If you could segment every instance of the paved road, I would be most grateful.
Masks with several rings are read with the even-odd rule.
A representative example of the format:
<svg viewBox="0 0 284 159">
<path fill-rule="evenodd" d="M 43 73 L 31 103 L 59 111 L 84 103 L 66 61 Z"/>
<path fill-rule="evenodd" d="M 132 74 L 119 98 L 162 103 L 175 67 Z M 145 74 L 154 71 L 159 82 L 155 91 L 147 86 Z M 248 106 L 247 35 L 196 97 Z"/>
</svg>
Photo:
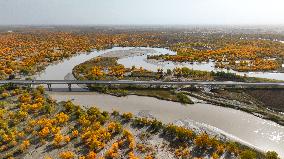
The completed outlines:
<svg viewBox="0 0 284 159">
<path fill-rule="evenodd" d="M 110 84 L 120 84 L 139 85 L 143 84 L 158 85 L 210 85 L 215 86 L 213 85 L 220 86 L 222 85 L 227 86 L 268 86 L 266 87 L 275 86 L 284 86 L 284 83 L 247 83 L 243 82 L 223 81 L 194 81 L 178 82 L 174 82 L 154 81 L 140 81 L 122 80 L 110 81 L 90 80 L 2 80 L 1 79 L 0 84 L 7 84 L 9 83 L 21 85 L 28 85 L 32 84 L 34 85 L 45 84 L 49 85 L 56 84 L 103 84 L 109 85 Z"/>
</svg>

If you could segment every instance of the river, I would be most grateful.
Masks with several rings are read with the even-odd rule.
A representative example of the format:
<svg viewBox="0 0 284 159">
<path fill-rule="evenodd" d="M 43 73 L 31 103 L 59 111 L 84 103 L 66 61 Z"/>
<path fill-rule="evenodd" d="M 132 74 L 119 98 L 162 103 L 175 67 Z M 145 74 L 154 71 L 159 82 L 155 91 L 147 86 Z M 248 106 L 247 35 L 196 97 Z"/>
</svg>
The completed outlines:
<svg viewBox="0 0 284 159">
<path fill-rule="evenodd" d="M 123 58 L 118 60 L 118 63 L 125 65 L 126 67 L 130 67 L 134 65 L 138 67 L 142 67 L 149 70 L 153 71 L 157 71 L 158 68 L 162 69 L 165 71 L 168 69 L 173 69 L 177 67 L 187 67 L 195 70 L 210 71 L 215 71 L 213 72 L 221 71 L 235 73 L 242 76 L 247 75 L 245 76 L 254 77 L 265 78 L 279 80 L 284 80 L 284 73 L 270 72 L 239 72 L 232 70 L 223 69 L 217 68 L 214 67 L 214 62 L 211 61 L 207 62 L 198 63 L 198 62 L 191 63 L 187 62 L 178 62 L 151 60 L 147 60 L 147 55 L 144 55 L 140 56 L 135 56 Z M 157 53 L 154 54 L 165 54 L 174 55 L 177 53 L 166 49 L 156 48 Z"/>
<path fill-rule="evenodd" d="M 66 85 L 58 86 L 53 85 L 53 88 L 61 91 L 48 92 L 53 98 L 59 101 L 72 99 L 74 103 L 82 105 L 86 107 L 94 106 L 107 111 L 117 110 L 121 112 L 130 112 L 137 114 L 140 112 L 147 112 L 165 123 L 171 123 L 177 120 L 193 120 L 213 129 L 220 131 L 226 134 L 231 138 L 255 147 L 263 151 L 272 150 L 276 151 L 281 157 L 284 157 L 284 153 L 283 149 L 284 145 L 284 127 L 277 124 L 271 121 L 265 120 L 244 112 L 238 110 L 216 106 L 203 102 L 190 105 L 184 105 L 174 102 L 160 100 L 149 97 L 130 96 L 124 97 L 116 97 L 108 95 L 100 94 L 82 89 L 78 86 L 72 86 L 78 92 L 66 92 L 67 90 Z M 115 50 L 126 50 L 132 48 L 113 48 L 113 49 L 101 51 L 96 51 L 86 54 L 80 54 L 53 65 L 48 66 L 44 71 L 35 76 L 36 79 L 64 79 L 67 74 L 72 72 L 73 67 L 87 60 L 107 52 Z M 147 63 L 144 58 L 138 57 L 132 57 L 124 58 L 118 61 L 128 66 L 133 66 L 130 64 L 137 64 L 135 60 L 141 60 Z M 154 49 L 159 53 L 171 52 L 165 49 Z M 156 65 L 154 64 L 146 65 L 140 65 L 145 67 Z M 147 55 L 141 55 L 145 57 Z"/>
</svg>

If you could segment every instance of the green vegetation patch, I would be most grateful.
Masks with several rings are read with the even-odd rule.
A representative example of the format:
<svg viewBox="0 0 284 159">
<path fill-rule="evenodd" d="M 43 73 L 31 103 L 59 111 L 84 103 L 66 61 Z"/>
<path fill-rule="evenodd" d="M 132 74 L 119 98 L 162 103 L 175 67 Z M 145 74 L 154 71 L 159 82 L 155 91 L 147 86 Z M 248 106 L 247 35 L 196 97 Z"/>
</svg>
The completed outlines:
<svg viewBox="0 0 284 159">
<path fill-rule="evenodd" d="M 171 101 L 178 102 L 185 104 L 194 104 L 194 102 L 186 95 L 182 93 L 178 93 L 170 89 L 162 88 L 152 88 L 134 87 L 135 86 L 129 87 L 122 87 L 115 88 L 107 86 L 98 87 L 94 86 L 92 86 L 88 87 L 92 90 L 107 94 L 111 94 L 112 95 L 122 97 L 120 96 L 134 95 L 143 96 L 154 97 L 158 99 Z"/>
</svg>

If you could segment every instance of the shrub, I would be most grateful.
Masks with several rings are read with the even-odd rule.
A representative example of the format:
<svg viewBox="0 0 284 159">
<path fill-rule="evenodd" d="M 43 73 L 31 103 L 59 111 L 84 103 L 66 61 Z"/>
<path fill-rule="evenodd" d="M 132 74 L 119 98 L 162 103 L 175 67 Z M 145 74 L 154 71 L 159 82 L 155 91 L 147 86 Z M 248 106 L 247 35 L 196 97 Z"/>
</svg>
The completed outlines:
<svg viewBox="0 0 284 159">
<path fill-rule="evenodd" d="M 70 140 L 71 140 L 69 135 L 68 135 L 64 137 L 64 140 L 66 144 L 70 142 Z"/>
<path fill-rule="evenodd" d="M 122 114 L 122 118 L 124 118 L 124 119 L 129 121 L 129 120 L 133 118 L 133 114 L 129 112 L 128 113 L 124 113 Z"/>
<path fill-rule="evenodd" d="M 58 134 L 55 134 L 53 143 L 55 146 L 59 146 L 60 144 L 63 140 L 64 139 L 63 135 L 59 134 L 61 133 L 56 133 Z"/>
<path fill-rule="evenodd" d="M 119 112 L 115 110 L 112 110 L 114 111 L 110 114 L 114 116 L 119 116 Z"/>
<path fill-rule="evenodd" d="M 163 125 L 162 122 L 159 121 L 155 119 L 151 121 L 151 128 L 152 128 L 156 131 L 160 130 L 161 129 Z"/>
<path fill-rule="evenodd" d="M 69 120 L 69 116 L 66 114 L 62 112 L 56 115 L 56 120 L 57 118 L 58 123 L 62 124 L 68 121 Z"/>
<path fill-rule="evenodd" d="M 240 157 L 242 159 L 256 159 L 256 153 L 255 153 L 250 150 L 243 150 L 245 151 L 241 152 Z"/>
<path fill-rule="evenodd" d="M 78 133 L 79 134 L 78 130 L 73 130 L 72 133 L 72 137 L 75 137 L 73 138 L 78 137 Z"/>
<path fill-rule="evenodd" d="M 22 151 L 26 150 L 29 146 L 30 144 L 29 140 L 24 140 L 20 146 L 20 147 Z"/>
<path fill-rule="evenodd" d="M 227 145 L 227 149 L 229 153 L 236 153 L 238 149 L 238 145 L 234 142 L 229 142 Z"/>
<path fill-rule="evenodd" d="M 116 158 L 120 155 L 118 154 L 119 144 L 116 142 L 114 142 L 109 150 L 106 152 L 105 157 L 108 158 Z"/>
<path fill-rule="evenodd" d="M 175 156 L 178 158 L 189 158 L 190 156 L 190 151 L 187 149 L 182 147 L 180 148 L 175 150 Z"/>
<path fill-rule="evenodd" d="M 6 98 L 9 97 L 9 93 L 7 92 L 3 92 L 1 95 L 2 98 Z"/>
<path fill-rule="evenodd" d="M 74 108 L 74 104 L 69 100 L 70 101 L 66 101 L 63 106 L 65 107 L 65 108 L 68 112 L 73 110 Z"/>
<path fill-rule="evenodd" d="M 112 134 L 118 133 L 122 131 L 122 125 L 120 123 L 114 122 L 110 122 L 107 127 L 108 131 Z"/>
<path fill-rule="evenodd" d="M 265 155 L 265 158 L 268 159 L 279 159 L 278 154 L 276 152 L 272 151 L 268 151 Z"/>
<path fill-rule="evenodd" d="M 197 146 L 203 148 L 204 148 L 209 145 L 210 140 L 209 135 L 205 133 L 201 133 L 200 135 L 197 135 L 194 141 Z"/>
<path fill-rule="evenodd" d="M 187 96 L 183 93 L 180 92 L 176 94 L 179 101 L 180 102 L 185 104 L 189 103 L 193 103 L 192 102 L 188 97 L 189 96 Z"/>
<path fill-rule="evenodd" d="M 183 127 L 176 126 L 171 124 L 172 125 L 168 125 L 165 130 L 167 134 L 174 138 L 176 138 L 182 141 L 187 141 L 191 140 L 194 136 L 194 134 L 192 130 L 187 129 Z"/>
<path fill-rule="evenodd" d="M 87 154 L 86 159 L 96 159 L 97 154 L 93 151 L 91 151 Z"/>
<path fill-rule="evenodd" d="M 73 152 L 69 151 L 63 151 L 65 152 L 61 152 L 59 156 L 61 159 L 73 159 L 75 156 Z"/>
<path fill-rule="evenodd" d="M 38 86 L 36 89 L 42 94 L 44 94 L 45 90 L 46 89 L 42 86 Z"/>
<path fill-rule="evenodd" d="M 39 136 L 43 138 L 45 138 L 47 135 L 48 137 L 48 135 L 50 132 L 48 127 L 44 127 L 40 132 L 39 130 Z"/>
<path fill-rule="evenodd" d="M 217 153 L 213 153 L 212 156 L 213 159 L 219 159 L 220 158 L 218 154 Z"/>
</svg>

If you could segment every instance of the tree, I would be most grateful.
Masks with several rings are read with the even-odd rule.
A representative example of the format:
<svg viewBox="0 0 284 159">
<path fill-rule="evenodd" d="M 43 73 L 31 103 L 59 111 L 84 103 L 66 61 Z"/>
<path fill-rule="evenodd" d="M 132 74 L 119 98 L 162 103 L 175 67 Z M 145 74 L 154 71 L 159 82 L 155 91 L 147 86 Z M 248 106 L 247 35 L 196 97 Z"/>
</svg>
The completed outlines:
<svg viewBox="0 0 284 159">
<path fill-rule="evenodd" d="M 40 132 L 39 130 L 39 136 L 43 138 L 45 138 L 47 135 L 48 137 L 48 135 L 50 132 L 48 127 L 44 127 Z"/>
<path fill-rule="evenodd" d="M 243 150 L 245 151 L 241 152 L 240 157 L 242 159 L 256 159 L 256 153 L 251 151 L 252 150 Z"/>
<path fill-rule="evenodd" d="M 213 159 L 219 159 L 220 157 L 217 153 L 213 153 L 212 156 Z"/>
<path fill-rule="evenodd" d="M 98 77 L 99 77 L 103 76 L 103 71 L 102 73 L 101 67 L 98 66 L 94 66 L 92 70 L 92 75 Z"/>
<path fill-rule="evenodd" d="M 66 144 L 70 142 L 70 140 L 71 140 L 69 135 L 66 135 L 64 138 L 64 140 Z"/>
<path fill-rule="evenodd" d="M 73 159 L 75 156 L 73 152 L 71 151 L 63 151 L 65 152 L 61 152 L 59 155 L 60 158 L 63 159 Z"/>
<path fill-rule="evenodd" d="M 78 133 L 79 134 L 78 130 L 73 130 L 72 133 L 72 137 L 75 137 L 73 138 L 78 137 Z"/>
<path fill-rule="evenodd" d="M 122 114 L 122 118 L 123 118 L 128 121 L 133 118 L 133 114 L 129 112 L 125 113 Z"/>
<path fill-rule="evenodd" d="M 59 146 L 61 142 L 62 142 L 64 138 L 62 134 L 58 133 L 56 134 L 55 134 L 53 143 L 54 143 L 55 146 Z"/>
<path fill-rule="evenodd" d="M 3 92 L 1 95 L 2 98 L 6 98 L 9 97 L 9 93 L 7 92 Z"/>
<path fill-rule="evenodd" d="M 236 153 L 238 149 L 238 145 L 234 142 L 230 142 L 227 144 L 227 148 L 228 152 L 232 153 Z"/>
<path fill-rule="evenodd" d="M 90 151 L 86 157 L 86 159 L 96 159 L 97 154 L 93 151 Z"/>
<path fill-rule="evenodd" d="M 66 114 L 62 112 L 56 115 L 56 120 L 57 118 L 58 123 L 62 124 L 68 121 L 69 120 L 69 116 Z"/>
<path fill-rule="evenodd" d="M 274 151 L 268 151 L 267 153 L 266 151 L 265 158 L 268 159 L 279 159 L 278 154 Z"/>
<path fill-rule="evenodd" d="M 172 70 L 171 69 L 167 69 L 166 73 L 168 74 L 166 75 L 172 75 Z"/>
<path fill-rule="evenodd" d="M 126 71 L 124 65 L 121 65 L 120 63 L 120 65 L 109 67 L 110 73 L 109 71 L 109 75 L 114 76 L 121 78 L 122 78 Z"/>
<path fill-rule="evenodd" d="M 131 68 L 132 71 L 136 69 L 135 65 L 134 64 Z"/>
<path fill-rule="evenodd" d="M 209 145 L 210 140 L 209 135 L 205 133 L 201 133 L 200 135 L 196 136 L 195 140 L 194 140 L 196 145 L 201 148 L 204 148 Z"/>
<path fill-rule="evenodd" d="M 29 140 L 24 140 L 20 146 L 20 147 L 22 151 L 26 150 L 29 146 L 30 144 Z"/>
</svg>

